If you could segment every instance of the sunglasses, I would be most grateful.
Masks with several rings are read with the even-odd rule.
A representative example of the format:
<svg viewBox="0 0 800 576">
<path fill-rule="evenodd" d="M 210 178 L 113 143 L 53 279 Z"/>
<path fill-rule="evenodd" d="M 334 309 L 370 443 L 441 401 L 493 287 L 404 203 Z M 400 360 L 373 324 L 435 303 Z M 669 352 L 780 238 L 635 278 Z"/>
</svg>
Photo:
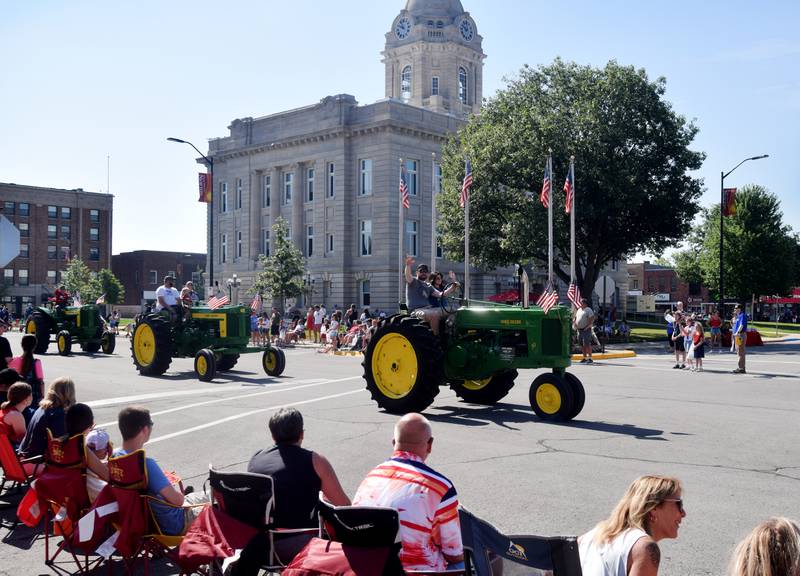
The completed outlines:
<svg viewBox="0 0 800 576">
<path fill-rule="evenodd" d="M 678 509 L 681 513 L 685 512 L 683 505 L 683 500 L 680 498 L 668 498 L 663 501 L 675 502 Z"/>
</svg>

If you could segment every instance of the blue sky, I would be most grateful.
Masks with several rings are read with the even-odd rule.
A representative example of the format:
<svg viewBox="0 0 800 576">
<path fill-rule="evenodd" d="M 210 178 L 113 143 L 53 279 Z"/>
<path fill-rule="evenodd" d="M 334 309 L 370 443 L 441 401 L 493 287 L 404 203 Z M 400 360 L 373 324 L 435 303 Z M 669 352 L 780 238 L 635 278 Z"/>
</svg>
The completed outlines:
<svg viewBox="0 0 800 576">
<path fill-rule="evenodd" d="M 0 4 L 0 181 L 106 192 L 108 155 L 110 159 L 110 191 L 115 195 L 114 252 L 142 249 L 205 251 L 205 209 L 195 201 L 197 165 L 190 147 L 166 142 L 168 135 L 190 140 L 205 151 L 207 139 L 226 135 L 229 123 L 237 117 L 256 117 L 316 102 L 330 94 L 351 93 L 363 104 L 383 98 L 384 75 L 380 54 L 393 19 L 404 6 L 405 0 L 345 0 L 336 3 L 311 0 L 110 2 L 90 0 L 25 2 L 9 0 Z M 726 180 L 726 187 L 759 182 L 781 198 L 786 222 L 800 232 L 800 34 L 800 4 L 789 1 L 632 2 L 579 0 L 563 4 L 517 0 L 462 0 L 485 40 L 484 96 L 490 96 L 505 85 L 503 79 L 525 65 L 548 64 L 556 57 L 601 67 L 610 59 L 646 69 L 651 78 L 667 78 L 667 98 L 678 112 L 695 121 L 701 130 L 693 147 L 708 154 L 699 176 L 705 179 L 704 206 L 719 201 L 719 171 L 727 171 L 748 155 L 771 154 L 769 159 L 745 164 Z"/>
</svg>

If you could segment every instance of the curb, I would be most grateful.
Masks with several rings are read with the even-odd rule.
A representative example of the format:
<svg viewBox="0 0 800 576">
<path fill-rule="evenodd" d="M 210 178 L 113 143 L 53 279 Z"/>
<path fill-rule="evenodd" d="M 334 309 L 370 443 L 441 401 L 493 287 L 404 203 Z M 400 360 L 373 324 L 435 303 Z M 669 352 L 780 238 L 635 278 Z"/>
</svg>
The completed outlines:
<svg viewBox="0 0 800 576">
<path fill-rule="evenodd" d="M 592 360 L 607 360 L 611 359 L 632 358 L 637 356 L 636 352 L 632 350 L 622 350 L 624 351 L 595 354 L 592 354 Z M 570 358 L 574 361 L 579 361 L 583 358 L 582 354 L 575 354 Z"/>
<path fill-rule="evenodd" d="M 342 356 L 363 356 L 363 353 L 359 351 L 350 351 L 334 350 L 336 351 L 332 351 L 333 355 Z"/>
</svg>

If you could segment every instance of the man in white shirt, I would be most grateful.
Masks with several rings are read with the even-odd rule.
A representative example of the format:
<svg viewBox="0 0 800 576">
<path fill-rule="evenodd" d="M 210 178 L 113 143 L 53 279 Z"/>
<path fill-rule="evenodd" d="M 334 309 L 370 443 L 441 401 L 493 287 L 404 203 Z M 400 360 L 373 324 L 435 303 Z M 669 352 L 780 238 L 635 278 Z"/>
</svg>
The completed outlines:
<svg viewBox="0 0 800 576">
<path fill-rule="evenodd" d="M 170 315 L 173 320 L 178 313 L 178 306 L 180 294 L 174 286 L 175 278 L 170 275 L 164 276 L 164 283 L 156 291 L 156 299 L 157 297 L 156 309 L 157 313 L 165 309 L 170 312 Z"/>
</svg>

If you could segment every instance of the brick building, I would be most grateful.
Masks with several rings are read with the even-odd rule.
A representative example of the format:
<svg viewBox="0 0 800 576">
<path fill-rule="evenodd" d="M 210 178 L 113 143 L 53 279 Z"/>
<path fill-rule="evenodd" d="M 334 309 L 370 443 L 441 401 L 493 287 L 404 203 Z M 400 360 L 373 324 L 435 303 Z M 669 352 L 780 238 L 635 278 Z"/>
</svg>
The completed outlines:
<svg viewBox="0 0 800 576">
<path fill-rule="evenodd" d="M 674 268 L 660 265 L 646 261 L 641 263 L 631 263 L 627 265 L 630 278 L 629 286 L 630 294 L 656 294 L 656 307 L 662 309 L 669 307 L 674 307 L 678 301 L 682 301 L 687 309 L 700 311 L 702 304 L 709 302 L 708 290 L 699 284 L 687 282 L 679 278 Z"/>
<path fill-rule="evenodd" d="M 176 279 L 176 287 L 181 287 L 187 281 L 193 281 L 196 291 L 203 292 L 203 274 L 206 262 L 206 253 L 194 253 L 142 250 L 117 254 L 112 257 L 112 271 L 125 288 L 125 299 L 123 304 L 129 306 L 141 306 L 146 302 L 155 300 L 155 291 L 163 282 L 164 275 L 173 275 Z"/>
<path fill-rule="evenodd" d="M 13 314 L 20 315 L 29 304 L 38 305 L 53 293 L 70 258 L 81 258 L 93 273 L 111 266 L 113 196 L 109 194 L 86 192 L 81 189 L 70 190 L 4 183 L 0 183 L 0 209 L 3 215 L 15 225 L 20 232 L 20 254 L 3 269 L 2 278 L 4 285 L 2 303 L 7 305 Z"/>
</svg>

